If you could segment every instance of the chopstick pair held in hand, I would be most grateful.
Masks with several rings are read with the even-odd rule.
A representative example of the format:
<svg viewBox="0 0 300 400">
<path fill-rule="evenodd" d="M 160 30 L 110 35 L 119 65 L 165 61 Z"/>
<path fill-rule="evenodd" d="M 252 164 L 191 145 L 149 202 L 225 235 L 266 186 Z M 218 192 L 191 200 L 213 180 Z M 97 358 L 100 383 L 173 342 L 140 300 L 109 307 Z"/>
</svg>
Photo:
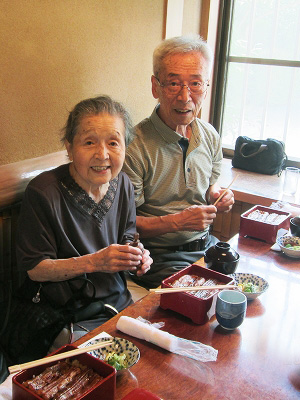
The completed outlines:
<svg viewBox="0 0 300 400">
<path fill-rule="evenodd" d="M 229 185 L 222 193 L 217 199 L 214 203 L 213 205 L 216 206 L 217 204 L 223 197 L 228 191 L 229 189 L 232 185 L 239 175 L 238 173 L 234 178 Z"/>
</svg>

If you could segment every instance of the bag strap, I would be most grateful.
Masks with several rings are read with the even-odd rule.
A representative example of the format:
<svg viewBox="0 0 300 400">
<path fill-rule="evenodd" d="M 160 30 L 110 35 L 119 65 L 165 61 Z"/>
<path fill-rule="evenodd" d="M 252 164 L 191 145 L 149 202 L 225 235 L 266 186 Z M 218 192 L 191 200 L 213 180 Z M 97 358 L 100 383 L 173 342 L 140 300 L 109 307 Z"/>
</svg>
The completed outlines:
<svg viewBox="0 0 300 400">
<path fill-rule="evenodd" d="M 248 143 L 243 143 L 240 148 L 240 155 L 245 158 L 249 158 L 253 157 L 262 152 L 266 150 L 268 146 L 265 144 L 261 144 L 257 151 L 254 152 L 254 153 L 247 155 L 243 154 L 242 150 L 247 146 L 248 146 Z"/>
<path fill-rule="evenodd" d="M 104 304 L 99 299 L 97 307 L 92 305 L 96 304 L 95 297 L 96 293 L 96 289 L 92 281 L 87 278 L 85 273 L 85 277 L 76 277 L 69 279 L 69 282 L 74 281 L 79 281 L 77 280 L 83 281 L 83 285 L 75 292 L 74 292 L 72 296 L 65 305 L 66 310 L 67 310 L 72 314 L 73 318 L 73 322 L 79 322 L 80 320 L 89 319 L 85 316 L 90 317 L 94 313 L 98 313 L 104 309 Z M 78 309 L 74 308 L 74 302 L 80 298 L 80 294 L 84 291 L 89 283 L 93 290 L 92 296 L 83 300 L 83 306 L 76 308 Z"/>
<path fill-rule="evenodd" d="M 77 292 L 73 294 L 72 298 L 68 301 L 66 305 L 67 309 L 71 312 L 72 316 L 72 322 L 75 323 L 82 321 L 96 318 L 100 315 L 105 313 L 111 317 L 118 314 L 118 310 L 114 307 L 108 304 L 104 304 L 104 302 L 95 298 L 96 293 L 96 289 L 92 281 L 87 278 L 85 273 L 85 277 L 77 277 L 70 279 L 70 281 L 78 279 L 85 281 L 83 285 Z M 72 302 L 76 299 L 77 295 L 85 289 L 89 283 L 93 289 L 93 293 L 91 297 L 87 299 L 84 299 L 84 304 L 80 307 L 75 310 L 72 306 Z"/>
<path fill-rule="evenodd" d="M 69 282 L 76 281 L 83 281 L 83 285 L 77 290 L 73 294 L 71 298 L 66 304 L 67 305 L 69 305 L 73 302 L 71 301 L 77 300 L 79 295 L 85 290 L 88 284 L 92 287 L 93 291 L 92 294 L 87 300 L 90 302 L 94 301 L 96 293 L 96 289 L 95 286 L 91 280 L 87 278 L 86 274 L 83 274 L 86 276 L 82 277 L 82 276 L 72 278 L 68 280 Z"/>
</svg>

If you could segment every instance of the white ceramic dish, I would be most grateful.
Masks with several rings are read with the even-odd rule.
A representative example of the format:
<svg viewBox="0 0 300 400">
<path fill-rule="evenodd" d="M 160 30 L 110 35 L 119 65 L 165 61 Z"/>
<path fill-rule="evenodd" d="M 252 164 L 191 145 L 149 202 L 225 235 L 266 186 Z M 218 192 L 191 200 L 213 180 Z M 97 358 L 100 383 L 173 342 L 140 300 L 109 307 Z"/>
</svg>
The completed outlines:
<svg viewBox="0 0 300 400">
<path fill-rule="evenodd" d="M 285 235 L 283 235 L 277 239 L 277 243 L 282 251 L 288 256 L 294 258 L 300 258 L 300 250 L 295 250 L 290 248 L 284 247 L 288 244 L 290 244 L 294 246 L 300 246 L 300 238 L 295 236 Z"/>
<path fill-rule="evenodd" d="M 100 338 L 89 341 L 89 345 L 91 345 L 105 341 L 109 340 L 113 340 L 112 344 L 100 349 L 95 350 L 88 353 L 95 357 L 105 361 L 106 356 L 110 353 L 116 353 L 119 355 L 126 354 L 126 359 L 128 364 L 127 368 L 122 369 L 117 371 L 117 374 L 119 374 L 123 371 L 130 368 L 139 361 L 140 356 L 140 352 L 137 346 L 131 342 L 123 338 L 113 337 L 115 338 L 107 337 L 103 337 L 105 338 Z"/>
<path fill-rule="evenodd" d="M 235 281 L 236 285 L 240 284 L 244 284 L 249 282 L 258 287 L 257 292 L 253 293 L 249 292 L 242 292 L 247 298 L 249 300 L 253 300 L 255 299 L 267 290 L 269 286 L 268 282 L 263 278 L 257 275 L 252 274 L 248 273 L 235 273 L 230 275 Z"/>
</svg>

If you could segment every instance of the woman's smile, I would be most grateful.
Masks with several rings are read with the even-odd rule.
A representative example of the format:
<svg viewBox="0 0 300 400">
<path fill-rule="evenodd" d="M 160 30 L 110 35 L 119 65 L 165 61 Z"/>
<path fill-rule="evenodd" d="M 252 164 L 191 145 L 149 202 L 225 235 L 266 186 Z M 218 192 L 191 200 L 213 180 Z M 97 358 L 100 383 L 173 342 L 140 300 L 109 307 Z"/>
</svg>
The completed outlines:
<svg viewBox="0 0 300 400">
<path fill-rule="evenodd" d="M 106 171 L 111 167 L 109 166 L 93 166 L 91 167 L 94 171 L 99 172 Z"/>
</svg>

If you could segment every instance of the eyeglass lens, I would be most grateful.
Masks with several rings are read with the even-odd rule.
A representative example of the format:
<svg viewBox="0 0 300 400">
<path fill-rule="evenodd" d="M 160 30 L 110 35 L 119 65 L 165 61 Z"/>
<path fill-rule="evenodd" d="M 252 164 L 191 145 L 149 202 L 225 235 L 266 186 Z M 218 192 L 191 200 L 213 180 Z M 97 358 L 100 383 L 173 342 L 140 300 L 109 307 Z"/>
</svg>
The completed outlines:
<svg viewBox="0 0 300 400">
<path fill-rule="evenodd" d="M 173 85 L 175 84 L 170 84 L 162 85 L 172 94 L 178 94 L 185 86 L 189 91 L 189 92 L 197 94 L 204 93 L 207 88 L 207 83 L 202 83 L 202 85 L 195 85 L 191 83 L 192 84 L 187 85 L 181 84 Z"/>
</svg>

